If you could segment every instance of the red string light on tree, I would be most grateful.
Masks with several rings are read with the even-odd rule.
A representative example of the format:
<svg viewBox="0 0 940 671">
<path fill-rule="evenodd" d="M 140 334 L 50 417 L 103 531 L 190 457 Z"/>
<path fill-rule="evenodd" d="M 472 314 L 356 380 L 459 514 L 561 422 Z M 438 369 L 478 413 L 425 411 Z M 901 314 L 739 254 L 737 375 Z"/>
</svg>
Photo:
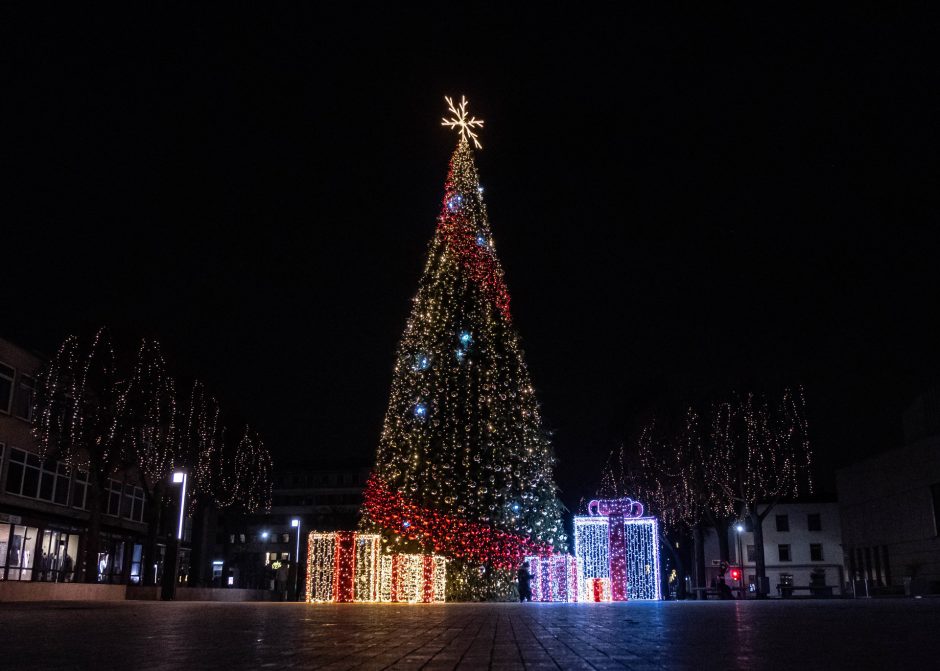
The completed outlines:
<svg viewBox="0 0 940 671">
<path fill-rule="evenodd" d="M 471 521 L 409 503 L 402 495 L 392 491 L 377 476 L 372 476 L 368 481 L 364 495 L 364 508 L 373 522 L 403 537 L 421 542 L 427 549 L 482 564 L 489 563 L 497 568 L 511 569 L 519 565 L 526 556 L 541 555 L 550 555 L 553 549 L 550 545 L 533 541 L 529 538 L 509 533 L 481 523 Z"/>
</svg>

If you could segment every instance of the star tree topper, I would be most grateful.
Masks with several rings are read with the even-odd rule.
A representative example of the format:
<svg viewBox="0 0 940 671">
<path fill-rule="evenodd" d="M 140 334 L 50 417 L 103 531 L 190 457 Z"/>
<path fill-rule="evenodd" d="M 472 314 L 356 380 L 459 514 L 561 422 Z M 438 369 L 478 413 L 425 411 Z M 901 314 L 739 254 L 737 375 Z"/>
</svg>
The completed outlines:
<svg viewBox="0 0 940 671">
<path fill-rule="evenodd" d="M 454 105 L 452 98 L 445 96 L 452 118 L 442 118 L 442 125 L 455 129 L 459 129 L 460 136 L 466 139 L 471 139 L 477 149 L 483 149 L 473 128 L 482 128 L 484 121 L 468 115 L 466 109 L 468 102 L 464 96 L 462 96 L 459 106 Z"/>
</svg>

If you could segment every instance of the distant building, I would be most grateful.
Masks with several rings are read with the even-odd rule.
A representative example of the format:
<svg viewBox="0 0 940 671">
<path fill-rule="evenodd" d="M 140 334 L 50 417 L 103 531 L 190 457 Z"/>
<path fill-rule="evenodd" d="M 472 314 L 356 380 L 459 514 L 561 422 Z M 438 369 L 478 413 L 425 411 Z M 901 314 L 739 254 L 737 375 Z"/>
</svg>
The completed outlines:
<svg viewBox="0 0 940 671">
<path fill-rule="evenodd" d="M 332 462 L 279 467 L 273 476 L 272 508 L 271 513 L 241 516 L 226 512 L 220 513 L 215 521 L 216 541 L 206 560 L 212 562 L 211 585 L 269 589 L 273 583 L 277 589 L 277 566 L 287 566 L 290 570 L 287 593 L 292 598 L 298 546 L 298 527 L 292 527 L 292 520 L 299 520 L 300 541 L 299 546 L 301 574 L 296 579 L 302 590 L 306 557 L 306 538 L 310 531 L 354 530 L 358 523 L 362 497 L 370 467 L 364 461 Z"/>
<path fill-rule="evenodd" d="M 86 502 L 88 486 L 87 474 L 60 461 L 41 461 L 37 441 L 31 433 L 36 373 L 44 361 L 36 354 L 0 338 L 0 580 L 79 581 L 83 577 L 88 515 Z M 115 473 L 110 480 L 105 499 L 98 564 L 98 582 L 135 583 L 142 581 L 142 540 L 146 534 L 144 519 L 144 494 L 130 473 Z"/>
<path fill-rule="evenodd" d="M 790 594 L 788 587 L 831 587 L 834 595 L 843 593 L 847 578 L 845 574 L 838 503 L 833 502 L 777 503 L 763 522 L 765 573 L 769 581 L 769 594 L 774 595 Z M 726 582 L 734 588 L 742 587 L 749 593 L 755 591 L 756 579 L 754 534 L 749 522 L 734 523 L 729 531 L 730 564 L 741 567 L 743 585 L 732 584 L 730 576 L 726 575 Z M 715 531 L 709 528 L 705 540 L 706 572 L 709 584 L 718 576 L 719 548 Z M 809 595 L 810 591 L 792 591 L 796 595 Z"/>
<path fill-rule="evenodd" d="M 935 390 L 918 398 L 903 415 L 905 445 L 837 471 L 837 482 L 847 567 L 853 580 L 866 580 L 873 589 L 883 588 L 887 591 L 915 593 L 940 593 L 940 390 Z"/>
</svg>

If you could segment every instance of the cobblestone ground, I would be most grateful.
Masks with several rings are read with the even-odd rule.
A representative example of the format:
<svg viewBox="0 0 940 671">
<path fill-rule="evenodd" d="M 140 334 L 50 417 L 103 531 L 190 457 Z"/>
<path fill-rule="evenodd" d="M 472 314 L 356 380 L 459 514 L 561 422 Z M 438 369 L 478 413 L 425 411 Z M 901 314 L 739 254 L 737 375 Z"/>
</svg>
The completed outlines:
<svg viewBox="0 0 940 671">
<path fill-rule="evenodd" d="M 310 605 L 279 603 L 164 603 L 156 602 L 0 604 L 4 649 L 0 654 L 0 669 L 260 669 L 264 668 L 387 669 L 729 669 L 833 670 L 937 668 L 940 650 L 940 599 L 911 600 L 588 604 L 457 604 L 418 606 L 388 605 Z"/>
</svg>

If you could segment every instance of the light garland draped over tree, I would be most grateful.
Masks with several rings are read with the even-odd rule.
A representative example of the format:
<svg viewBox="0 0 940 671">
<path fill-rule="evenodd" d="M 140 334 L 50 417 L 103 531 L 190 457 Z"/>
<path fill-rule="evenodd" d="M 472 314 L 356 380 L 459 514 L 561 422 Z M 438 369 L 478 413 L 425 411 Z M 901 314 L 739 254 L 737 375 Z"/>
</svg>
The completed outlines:
<svg viewBox="0 0 940 671">
<path fill-rule="evenodd" d="M 461 133 L 450 163 L 442 207 L 424 271 L 396 358 L 389 403 L 378 449 L 375 473 L 367 488 L 363 527 L 381 531 L 386 550 L 439 552 L 457 561 L 448 570 L 448 598 L 478 599 L 505 595 L 509 589 L 510 569 L 525 556 L 567 547 L 553 476 L 554 456 L 540 419 L 539 407 L 511 319 L 509 295 L 492 236 L 470 142 L 480 147 L 475 130 L 484 122 L 468 115 L 465 98 L 457 105 L 447 98 L 453 116 L 443 122 Z"/>
</svg>

